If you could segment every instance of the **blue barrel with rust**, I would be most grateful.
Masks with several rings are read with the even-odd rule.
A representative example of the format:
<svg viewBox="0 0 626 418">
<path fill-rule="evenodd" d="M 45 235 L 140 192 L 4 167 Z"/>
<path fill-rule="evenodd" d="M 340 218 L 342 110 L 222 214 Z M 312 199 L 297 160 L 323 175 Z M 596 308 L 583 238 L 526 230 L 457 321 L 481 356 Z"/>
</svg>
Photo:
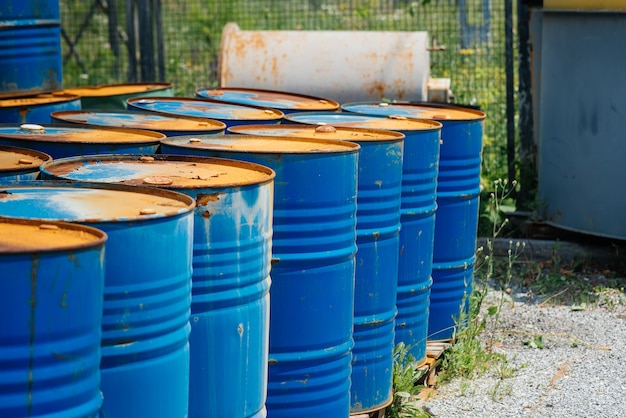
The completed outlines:
<svg viewBox="0 0 626 418">
<path fill-rule="evenodd" d="M 193 225 L 194 200 L 186 195 L 154 188 L 55 181 L 31 181 L 0 185 L 0 216 L 32 219 L 69 221 L 96 227 L 108 235 L 105 257 L 105 278 L 102 317 L 101 357 L 100 368 L 101 377 L 100 386 L 104 398 L 99 417 L 183 417 L 188 415 L 189 353 Z M 83 312 L 74 314 L 71 321 L 78 321 Z M 61 414 L 56 416 L 82 416 L 79 414 Z"/>
<path fill-rule="evenodd" d="M 480 178 L 482 158 L 482 144 L 485 113 L 472 109 L 457 106 L 403 102 L 396 103 L 355 103 L 342 105 L 343 109 L 353 112 L 381 115 L 398 115 L 439 121 L 443 125 L 441 133 L 442 142 L 437 183 L 437 212 L 433 256 L 433 284 L 431 292 L 431 310 L 429 322 L 429 339 L 448 339 L 453 336 L 456 320 L 462 312 L 467 312 L 472 287 L 479 211 Z"/>
<path fill-rule="evenodd" d="M 382 409 L 392 401 L 394 329 L 396 313 L 397 274 L 398 270 L 402 168 L 404 134 L 391 131 L 327 126 L 282 125 L 252 125 L 231 127 L 229 132 L 240 134 L 342 140 L 354 142 L 360 144 L 357 195 L 357 244 L 354 303 L 354 316 L 351 385 L 351 413 L 363 413 Z"/>
<path fill-rule="evenodd" d="M 81 109 L 79 96 L 60 93 L 48 93 L 34 96 L 22 97 L 6 97 L 0 98 L 0 123 L 11 123 L 15 124 L 36 123 L 51 123 L 52 121 L 50 114 L 55 111 L 72 110 L 77 110 Z"/>
<path fill-rule="evenodd" d="M 344 112 L 312 112 L 288 114 L 285 121 L 290 123 L 329 124 L 336 126 L 349 126 L 373 129 L 386 129 L 400 132 L 405 135 L 400 218 L 401 225 L 397 291 L 397 299 L 396 303 L 398 311 L 395 324 L 395 343 L 404 343 L 415 360 L 420 363 L 426 359 L 426 348 L 428 328 L 434 238 L 436 203 L 436 192 L 439 156 L 441 124 L 434 121 L 421 120 L 399 116 L 375 116 Z"/>
<path fill-rule="evenodd" d="M 214 119 L 225 123 L 227 127 L 239 125 L 265 123 L 270 124 L 279 124 L 285 114 L 279 110 L 248 105 L 227 103 L 209 99 L 174 97 L 176 98 L 157 97 L 152 98 L 136 98 L 127 100 L 127 105 L 129 110 L 137 110 L 155 112 L 170 115 L 188 117 L 197 117 Z"/>
<path fill-rule="evenodd" d="M 0 144 L 27 148 L 37 150 L 48 154 L 54 158 L 60 158 L 85 155 L 127 153 L 132 154 L 153 154 L 157 152 L 161 139 L 165 138 L 164 134 L 157 132 L 135 129 L 100 127 L 94 127 L 59 124 L 0 124 Z"/>
<path fill-rule="evenodd" d="M 50 155 L 34 150 L 17 147 L 5 146 L 0 146 L 0 181 L 36 180 L 39 176 L 40 172 L 40 167 L 43 163 L 53 160 Z"/>
<path fill-rule="evenodd" d="M 267 407 L 268 417 L 345 417 L 349 415 L 354 292 L 356 241 L 356 207 L 358 144 L 333 140 L 228 135 L 196 138 L 180 137 L 163 139 L 162 150 L 167 153 L 192 154 L 244 160 L 270 167 L 276 172 L 274 195 L 272 257 L 270 304 L 270 323 Z"/>
<path fill-rule="evenodd" d="M 334 111 L 339 109 L 339 103 L 333 100 L 312 96 L 280 91 L 258 89 L 227 87 L 219 88 L 203 88 L 195 90 L 197 97 L 228 103 L 250 105 L 281 110 L 285 114 L 306 111 Z"/>
<path fill-rule="evenodd" d="M 223 134 L 227 126 L 222 122 L 205 118 L 183 117 L 177 117 L 159 114 L 152 112 L 134 112 L 122 110 L 77 110 L 75 111 L 58 111 L 51 114 L 52 121 L 56 123 L 75 124 L 94 127 L 112 127 L 147 130 L 159 132 L 166 136 Z"/>
<path fill-rule="evenodd" d="M 97 229 L 79 225 L 43 221 L 0 218 L 0 265 L 3 271 L 0 289 L 0 417 L 97 417 L 102 401 L 99 370 L 104 274 L 104 247 L 107 234 Z"/>
<path fill-rule="evenodd" d="M 80 96 L 81 104 L 81 109 L 102 110 L 126 110 L 126 100 L 137 97 L 174 97 L 173 86 L 171 83 L 160 83 L 150 82 L 148 83 L 134 83 L 112 84 L 93 86 L 87 86 L 66 88 L 64 91 L 69 94 Z"/>
<path fill-rule="evenodd" d="M 16 94 L 37 94 L 61 89 L 63 80 L 61 50 L 61 29 L 59 0 L 23 0 L 21 1 L 4 1 L 0 3 L 0 96 Z"/>
<path fill-rule="evenodd" d="M 269 306 L 273 189 L 274 172 L 269 168 L 247 162 L 203 157 L 160 155 L 149 156 L 127 155 L 102 155 L 98 156 L 60 159 L 41 167 L 45 175 L 78 181 L 93 181 L 152 186 L 185 193 L 195 200 L 192 293 L 190 350 L 189 417 L 265 417 L 269 326 Z"/>
</svg>

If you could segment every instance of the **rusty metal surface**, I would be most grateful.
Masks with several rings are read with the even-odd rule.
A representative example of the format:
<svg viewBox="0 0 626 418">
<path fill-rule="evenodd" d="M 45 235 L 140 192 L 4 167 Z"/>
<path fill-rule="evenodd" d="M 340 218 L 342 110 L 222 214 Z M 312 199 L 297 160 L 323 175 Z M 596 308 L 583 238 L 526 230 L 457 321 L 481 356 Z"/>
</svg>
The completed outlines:
<svg viewBox="0 0 626 418">
<path fill-rule="evenodd" d="M 171 83 L 128 83 L 124 84 L 116 84 L 92 86 L 67 88 L 64 89 L 65 92 L 83 97 L 98 97 L 137 94 L 172 89 L 173 87 Z"/>
<path fill-rule="evenodd" d="M 358 144 L 343 141 L 333 140 L 294 138 L 275 136 L 276 137 L 248 135 L 231 135 L 217 136 L 213 135 L 200 137 L 184 136 L 173 138 L 165 138 L 161 143 L 164 151 L 180 148 L 200 152 L 204 150 L 212 150 L 229 153 L 238 153 L 245 152 L 253 154 L 320 154 L 352 152 L 360 148 Z"/>
<path fill-rule="evenodd" d="M 188 116 L 208 118 L 220 120 L 227 123 L 231 121 L 258 121 L 278 123 L 283 118 L 284 114 L 280 110 L 246 105 L 232 104 L 206 99 L 178 98 L 155 97 L 147 99 L 137 98 L 127 100 L 129 109 L 149 111 L 179 116 Z"/>
<path fill-rule="evenodd" d="M 99 246 L 104 244 L 107 238 L 105 233 L 95 228 L 71 223 L 24 219 L 6 218 L 0 217 L 0 254 L 63 251 Z"/>
<path fill-rule="evenodd" d="M 146 220 L 173 216 L 191 211 L 195 206 L 195 201 L 186 195 L 170 191 L 153 188 L 116 185 L 97 184 L 82 182 L 41 181 L 25 181 L 0 185 L 0 216 L 8 216 L 20 218 L 41 218 L 85 223 L 106 222 L 124 222 Z"/>
<path fill-rule="evenodd" d="M 426 120 L 394 115 L 386 116 L 369 115 L 349 112 L 300 112 L 291 114 L 285 116 L 284 124 L 291 123 L 317 125 L 331 125 L 335 127 L 350 127 L 370 129 L 377 129 L 399 131 L 404 133 L 433 130 L 441 129 L 441 123 L 436 121 Z"/>
<path fill-rule="evenodd" d="M 34 168 L 38 169 L 40 165 L 53 159 L 49 155 L 39 151 L 16 147 L 4 146 L 0 146 L 0 173 L 17 170 Z"/>
<path fill-rule="evenodd" d="M 2 138 L 38 142 L 83 143 L 100 143 L 104 144 L 109 143 L 115 144 L 124 143 L 157 143 L 166 136 L 157 132 L 143 130 L 122 128 L 99 127 L 97 128 L 72 125 L 54 124 L 24 124 L 20 125 L 14 124 L 0 124 L 0 142 Z"/>
<path fill-rule="evenodd" d="M 41 168 L 43 175 L 50 177 L 61 178 L 77 181 L 92 181 L 106 183 L 114 183 L 138 186 L 146 186 L 173 189 L 192 189 L 212 187 L 224 187 L 248 185 L 268 182 L 274 179 L 274 172 L 269 168 L 256 164 L 234 160 L 187 156 L 159 155 L 148 156 L 132 155 L 100 155 L 93 156 L 58 159 L 45 164 Z"/>
<path fill-rule="evenodd" d="M 340 104 L 335 101 L 318 97 L 293 93 L 269 90 L 237 88 L 231 87 L 224 87 L 212 89 L 205 88 L 196 90 L 196 96 L 226 102 L 244 104 L 278 109 L 284 112 L 289 111 L 331 111 L 339 109 Z"/>
<path fill-rule="evenodd" d="M 186 131 L 190 134 L 197 133 L 207 133 L 214 132 L 218 133 L 224 131 L 226 127 L 224 123 L 213 119 L 192 117 L 176 117 L 157 114 L 153 112 L 138 112 L 107 110 L 78 110 L 74 111 L 65 111 L 53 112 L 51 116 L 53 120 L 65 123 L 72 123 L 95 126 L 116 127 L 157 131 Z"/>
<path fill-rule="evenodd" d="M 442 122 L 449 121 L 458 121 L 481 120 L 486 119 L 486 113 L 477 110 L 450 105 L 425 104 L 409 102 L 355 102 L 353 103 L 345 103 L 340 107 L 345 111 L 366 114 L 384 116 L 402 116 L 414 118 L 433 120 Z"/>
<path fill-rule="evenodd" d="M 423 32 L 361 31 L 243 31 L 233 22 L 225 26 L 222 34 L 218 68 L 218 82 L 221 87 L 237 87 L 267 89 L 320 96 L 342 103 L 361 100 L 380 100 L 384 98 L 400 100 L 426 100 L 426 85 L 430 70 L 430 57 L 428 47 L 428 34 Z"/>
<path fill-rule="evenodd" d="M 331 125 L 309 126 L 310 125 L 281 124 L 279 125 L 250 125 L 236 126 L 228 128 L 228 133 L 239 134 L 263 136 L 275 136 L 295 138 L 326 139 L 354 141 L 376 141 L 399 140 L 404 138 L 404 134 L 398 132 L 378 129 L 370 129 L 346 127 L 335 127 Z"/>
</svg>

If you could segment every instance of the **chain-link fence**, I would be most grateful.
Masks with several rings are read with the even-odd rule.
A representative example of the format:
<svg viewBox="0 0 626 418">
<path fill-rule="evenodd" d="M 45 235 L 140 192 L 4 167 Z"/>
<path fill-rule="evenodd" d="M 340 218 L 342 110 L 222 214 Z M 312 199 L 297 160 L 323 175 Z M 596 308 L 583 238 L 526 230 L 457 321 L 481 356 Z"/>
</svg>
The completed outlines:
<svg viewBox="0 0 626 418">
<path fill-rule="evenodd" d="M 195 88 L 215 86 L 217 82 L 217 61 L 222 30 L 227 22 L 236 22 L 242 30 L 356 30 L 427 31 L 430 39 L 431 77 L 450 77 L 455 103 L 476 106 L 487 113 L 483 170 L 483 178 L 492 179 L 507 176 L 506 76 L 505 67 L 505 2 L 489 0 L 191 0 L 61 0 L 62 25 L 64 32 L 64 87 L 145 81 L 165 81 L 173 83 L 176 95 L 193 97 Z"/>
</svg>

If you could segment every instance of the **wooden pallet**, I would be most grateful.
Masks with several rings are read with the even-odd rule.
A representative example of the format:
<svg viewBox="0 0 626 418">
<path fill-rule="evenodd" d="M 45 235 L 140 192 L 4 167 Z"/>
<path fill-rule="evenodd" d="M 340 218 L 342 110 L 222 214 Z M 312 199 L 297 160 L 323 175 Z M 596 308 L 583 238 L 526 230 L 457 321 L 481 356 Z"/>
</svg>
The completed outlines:
<svg viewBox="0 0 626 418">
<path fill-rule="evenodd" d="M 443 354 L 450 344 L 450 340 L 440 340 L 436 341 L 428 341 L 426 349 L 426 359 L 417 369 L 426 371 L 416 383 L 418 385 L 423 385 L 424 387 L 418 395 L 418 406 L 421 406 L 434 390 L 436 385 L 437 367 L 441 363 Z M 350 414 L 350 418 L 384 418 L 387 406 L 377 410 Z"/>
</svg>

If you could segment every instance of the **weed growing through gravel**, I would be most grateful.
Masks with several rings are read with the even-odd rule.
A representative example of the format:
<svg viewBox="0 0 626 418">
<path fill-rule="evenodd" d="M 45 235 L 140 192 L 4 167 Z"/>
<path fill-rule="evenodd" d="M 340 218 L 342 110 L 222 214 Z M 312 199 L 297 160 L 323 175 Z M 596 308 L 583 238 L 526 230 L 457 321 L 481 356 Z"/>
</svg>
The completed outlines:
<svg viewBox="0 0 626 418">
<path fill-rule="evenodd" d="M 392 404 L 385 410 L 385 417 L 390 418 L 427 418 L 431 416 L 419 408 L 416 404 L 416 396 L 423 387 L 416 384 L 421 377 L 426 373 L 426 369 L 421 369 L 417 367 L 417 363 L 409 352 L 410 347 L 406 346 L 402 342 L 394 347 L 393 354 L 393 399 Z"/>
<path fill-rule="evenodd" d="M 503 274 L 494 275 L 495 267 L 493 242 L 508 223 L 508 219 L 504 218 L 501 222 L 492 222 L 492 239 L 488 240 L 486 253 L 484 248 L 479 248 L 477 253 L 483 261 L 476 269 L 472 292 L 469 296 L 469 308 L 463 308 L 467 305 L 467 300 L 463 300 L 459 314 L 455 322 L 456 328 L 451 347 L 446 351 L 442 364 L 442 368 L 439 378 L 440 382 L 445 382 L 457 377 L 470 379 L 481 375 L 491 368 L 497 368 L 502 371 L 498 374 L 503 378 L 510 376 L 512 372 L 504 355 L 494 351 L 495 335 L 500 323 L 499 316 L 505 299 L 505 295 L 513 277 L 513 265 L 525 247 L 524 243 L 515 243 L 511 241 L 505 270 Z M 501 212 L 500 203 L 509 196 L 516 186 L 515 181 L 509 186 L 506 181 L 496 180 L 488 203 L 489 217 L 494 220 L 499 219 Z M 495 285 L 502 293 L 494 305 L 489 306 L 484 309 L 483 305 L 489 289 L 489 284 Z M 488 342 L 484 345 L 478 337 L 485 332 L 489 332 Z"/>
</svg>

